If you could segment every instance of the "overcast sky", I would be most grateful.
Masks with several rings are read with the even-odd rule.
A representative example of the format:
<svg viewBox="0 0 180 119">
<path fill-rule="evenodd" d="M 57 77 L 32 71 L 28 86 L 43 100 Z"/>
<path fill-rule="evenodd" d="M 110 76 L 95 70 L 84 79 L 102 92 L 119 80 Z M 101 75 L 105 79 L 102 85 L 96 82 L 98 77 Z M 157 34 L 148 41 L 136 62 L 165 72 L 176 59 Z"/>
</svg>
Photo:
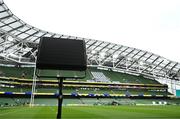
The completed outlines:
<svg viewBox="0 0 180 119">
<path fill-rule="evenodd" d="M 14 14 L 27 23 L 41 29 L 57 33 L 93 39 L 106 41 L 133 47 L 155 53 L 171 60 L 175 61 L 180 62 L 180 0 L 4 0 L 4 1 Z"/>
</svg>

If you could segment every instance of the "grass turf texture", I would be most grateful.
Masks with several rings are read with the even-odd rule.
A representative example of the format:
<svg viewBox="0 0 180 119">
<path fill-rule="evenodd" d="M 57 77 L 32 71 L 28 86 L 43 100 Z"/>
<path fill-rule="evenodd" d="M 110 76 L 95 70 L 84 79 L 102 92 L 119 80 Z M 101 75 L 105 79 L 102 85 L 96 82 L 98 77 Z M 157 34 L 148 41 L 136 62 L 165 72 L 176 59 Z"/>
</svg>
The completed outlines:
<svg viewBox="0 0 180 119">
<path fill-rule="evenodd" d="M 63 107 L 63 112 L 62 119 L 180 119 L 180 106 L 91 106 L 87 107 Z M 56 119 L 56 114 L 57 108 L 55 107 L 34 107 L 32 108 L 28 107 L 14 107 L 10 108 L 0 108 L 0 119 Z"/>
</svg>

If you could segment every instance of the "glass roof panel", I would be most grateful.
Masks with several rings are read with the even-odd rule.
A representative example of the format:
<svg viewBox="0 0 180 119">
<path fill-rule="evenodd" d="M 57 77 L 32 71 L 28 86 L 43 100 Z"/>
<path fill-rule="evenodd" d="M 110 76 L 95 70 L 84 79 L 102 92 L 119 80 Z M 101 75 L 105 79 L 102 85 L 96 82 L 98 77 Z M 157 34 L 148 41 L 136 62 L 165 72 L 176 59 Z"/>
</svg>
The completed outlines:
<svg viewBox="0 0 180 119">
<path fill-rule="evenodd" d="M 34 36 L 29 39 L 32 41 L 33 41 L 37 39 L 37 38 L 39 38 Z"/>
<path fill-rule="evenodd" d="M 179 69 L 180 69 L 180 65 L 179 63 L 176 67 Z"/>
<path fill-rule="evenodd" d="M 106 44 L 110 44 L 108 43 L 104 43 L 100 45 L 100 47 L 104 47 L 108 45 Z"/>
<path fill-rule="evenodd" d="M 102 47 L 98 47 L 93 50 L 98 50 L 102 49 Z"/>
<path fill-rule="evenodd" d="M 137 59 L 141 57 L 141 55 L 137 55 L 140 53 L 136 54 L 133 58 Z"/>
<path fill-rule="evenodd" d="M 17 21 L 15 19 L 11 17 L 12 18 L 10 18 L 3 22 L 7 24 L 12 22 Z"/>
<path fill-rule="evenodd" d="M 120 46 L 117 46 L 117 45 L 112 48 L 112 49 L 116 50 L 120 48 Z"/>
<path fill-rule="evenodd" d="M 41 32 L 37 32 L 39 33 L 35 34 L 35 36 L 39 37 L 45 34 L 46 33 Z"/>
<path fill-rule="evenodd" d="M 11 27 L 16 28 L 20 26 L 21 26 L 23 25 L 19 22 L 14 22 L 16 23 L 10 24 Z"/>
<path fill-rule="evenodd" d="M 102 52 L 106 52 L 110 49 L 107 48 L 104 48 L 103 47 Z"/>
<path fill-rule="evenodd" d="M 129 48 L 125 51 L 128 53 L 133 51 L 131 50 L 135 50 L 132 48 Z"/>
<path fill-rule="evenodd" d="M 4 29 L 2 30 L 8 31 L 12 30 L 12 28 L 8 26 L 5 26 L 1 28 Z"/>
<path fill-rule="evenodd" d="M 36 32 L 38 32 L 33 29 L 30 30 L 29 30 L 25 33 L 30 34 L 32 34 Z"/>
<path fill-rule="evenodd" d="M 28 35 L 24 33 L 20 35 L 17 36 L 22 39 L 23 39 L 29 36 L 30 35 Z"/>
<path fill-rule="evenodd" d="M 97 42 L 93 40 L 91 41 L 90 41 L 86 44 L 90 44 L 90 45 L 94 43 L 95 42 Z"/>
<path fill-rule="evenodd" d="M 89 47 L 89 49 L 94 50 L 95 47 L 97 47 L 93 45 Z"/>
<path fill-rule="evenodd" d="M 0 26 L 6 25 L 4 23 L 0 22 Z"/>
<path fill-rule="evenodd" d="M 110 49 L 111 48 L 113 48 L 114 44 L 110 44 L 106 47 Z"/>
<path fill-rule="evenodd" d="M 120 50 L 121 51 L 123 51 L 127 49 L 128 48 L 123 46 Z"/>
<path fill-rule="evenodd" d="M 107 52 L 111 54 L 115 51 L 111 49 Z"/>
<path fill-rule="evenodd" d="M 29 30 L 27 29 L 31 29 L 29 27 L 25 26 L 20 29 L 18 30 L 22 32 Z"/>
<path fill-rule="evenodd" d="M 150 57 L 150 59 L 154 60 L 158 57 L 154 55 Z"/>
<path fill-rule="evenodd" d="M 166 64 L 162 62 L 160 65 L 162 67 L 166 66 Z"/>
<path fill-rule="evenodd" d="M 97 42 L 93 45 L 98 46 L 103 42 Z"/>
<path fill-rule="evenodd" d="M 53 35 L 49 34 L 46 34 L 45 37 L 51 37 Z"/>
<path fill-rule="evenodd" d="M 0 6 L 0 11 L 4 11 L 6 9 L 4 7 Z"/>
<path fill-rule="evenodd" d="M 133 55 L 138 53 L 140 51 L 136 49 L 133 51 Z"/>
<path fill-rule="evenodd" d="M 2 12 L 1 14 L 0 12 L 0 17 L 2 18 L 10 15 L 6 12 Z"/>
<path fill-rule="evenodd" d="M 22 32 L 15 30 L 17 31 L 12 31 L 11 34 L 16 35 L 21 33 Z"/>
<path fill-rule="evenodd" d="M 129 52 L 122 52 L 121 55 L 126 56 L 128 53 Z"/>
<path fill-rule="evenodd" d="M 165 70 L 169 71 L 172 67 L 173 68 L 173 72 L 175 72 L 179 71 L 180 67 L 180 63 L 176 66 L 175 67 L 176 62 L 173 62 L 169 64 L 169 60 L 166 59 L 157 55 L 152 55 L 152 53 L 147 53 L 145 54 L 146 51 L 142 51 L 138 49 L 133 50 L 134 48 L 129 47 L 125 46 L 117 45 L 103 41 L 99 41 L 91 39 L 85 39 L 86 42 L 87 42 L 86 46 L 87 48 L 90 47 L 87 51 L 88 51 L 88 54 L 86 54 L 90 57 L 93 56 L 92 51 L 95 50 L 95 52 L 102 53 L 104 52 L 108 58 L 109 55 L 110 56 L 112 56 L 114 54 L 121 54 L 119 55 L 124 56 L 128 55 L 127 57 L 133 59 L 131 60 L 136 60 L 143 61 L 147 60 L 147 64 L 151 65 L 151 67 L 156 67 L 156 72 L 158 72 L 157 68 L 159 71 L 164 67 L 165 67 L 161 72 L 162 74 Z M 0 21 L 0 26 L 2 26 L 6 24 L 9 24 L 9 26 L 5 26 L 2 30 L 9 31 L 11 30 L 11 32 L 7 34 L 10 35 L 11 35 L 16 38 L 21 38 L 22 40 L 26 38 L 28 38 L 26 41 L 38 43 L 39 42 L 39 38 L 43 36 L 48 37 L 55 37 L 59 38 L 59 37 L 63 38 L 76 39 L 78 37 L 73 36 L 64 35 L 56 34 L 53 33 L 40 30 L 25 23 L 15 16 L 14 15 L 11 17 L 7 17 L 9 18 Z M 9 52 L 12 52 L 18 50 L 19 47 L 18 46 L 14 46 L 6 50 Z M 0 15 L 1 17 L 8 16 L 12 13 L 10 11 L 8 12 L 1 12 Z M 0 11 L 4 11 L 7 7 L 4 5 L 1 5 L 0 7 Z M 111 61 L 111 57 L 107 59 L 109 60 L 109 63 L 113 63 Z M 132 61 L 128 63 L 130 66 L 133 61 Z M 134 63 L 133 67 L 136 66 L 137 63 Z M 19 33 L 19 37 L 13 36 L 14 35 L 18 35 Z M 26 52 L 28 52 L 28 50 L 23 50 Z M 83 39 L 85 38 L 79 38 L 79 36 L 78 39 Z M 10 43 L 9 46 L 14 44 Z M 124 62 L 121 62 L 121 64 L 124 64 Z M 106 63 L 102 65 L 106 65 L 108 63 Z M 24 27 L 20 27 L 23 25 L 24 25 Z M 14 52 L 14 54 L 18 54 L 16 53 Z M 16 22 L 14 21 L 19 20 Z M 5 24 L 1 23 L 4 22 Z M 115 50 L 119 49 L 118 50 L 118 51 Z M 151 63 L 154 62 L 154 64 Z M 26 33 L 21 33 L 24 32 Z M 38 34 L 37 32 L 38 30 Z"/>
</svg>

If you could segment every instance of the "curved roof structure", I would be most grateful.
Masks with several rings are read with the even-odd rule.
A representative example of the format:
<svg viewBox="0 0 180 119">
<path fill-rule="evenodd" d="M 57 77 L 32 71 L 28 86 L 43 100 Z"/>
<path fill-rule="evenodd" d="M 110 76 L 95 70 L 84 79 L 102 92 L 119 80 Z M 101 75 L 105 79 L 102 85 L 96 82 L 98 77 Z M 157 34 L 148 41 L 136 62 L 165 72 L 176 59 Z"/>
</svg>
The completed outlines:
<svg viewBox="0 0 180 119">
<path fill-rule="evenodd" d="M 88 59 L 88 65 L 94 67 L 116 71 L 136 74 L 137 75 L 142 75 L 154 78 L 159 77 L 169 78 L 174 79 L 180 79 L 180 63 L 172 61 L 160 56 L 153 53 L 134 48 L 102 41 L 71 36 L 53 33 L 41 30 L 26 23 L 17 17 L 11 12 L 3 1 L 4 0 L 0 0 L 0 59 L 1 63 L 28 64 L 35 64 L 35 60 L 36 56 L 38 43 L 41 37 L 49 37 L 74 39 L 85 40 L 86 44 Z"/>
</svg>

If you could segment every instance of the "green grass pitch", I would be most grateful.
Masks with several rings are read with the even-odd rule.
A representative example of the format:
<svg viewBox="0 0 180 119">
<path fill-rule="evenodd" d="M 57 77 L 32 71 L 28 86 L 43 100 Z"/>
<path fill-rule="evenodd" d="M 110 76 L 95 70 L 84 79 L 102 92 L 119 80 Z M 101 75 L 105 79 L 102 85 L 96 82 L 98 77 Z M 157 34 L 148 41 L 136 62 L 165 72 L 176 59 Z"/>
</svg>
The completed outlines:
<svg viewBox="0 0 180 119">
<path fill-rule="evenodd" d="M 96 106 L 76 107 L 72 107 L 66 106 L 68 107 L 63 107 L 63 112 L 62 119 L 180 119 L 180 106 Z M 56 119 L 56 114 L 57 108 L 55 107 L 31 107 L 33 108 L 27 107 L 13 107 L 9 108 L 0 108 L 0 119 Z"/>
</svg>

